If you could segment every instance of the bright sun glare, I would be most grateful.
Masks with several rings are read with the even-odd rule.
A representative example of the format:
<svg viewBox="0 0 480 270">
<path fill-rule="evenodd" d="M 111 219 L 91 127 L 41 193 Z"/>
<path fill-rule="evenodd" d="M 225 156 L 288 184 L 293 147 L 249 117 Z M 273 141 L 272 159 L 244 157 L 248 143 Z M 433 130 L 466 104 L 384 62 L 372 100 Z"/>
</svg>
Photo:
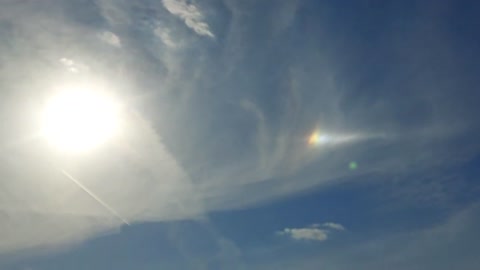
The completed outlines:
<svg viewBox="0 0 480 270">
<path fill-rule="evenodd" d="M 63 150 L 76 152 L 89 150 L 105 142 L 112 137 L 118 132 L 119 124 L 119 106 L 114 99 L 103 93 L 93 91 L 83 90 L 67 90 L 59 93 L 48 101 L 43 116 L 43 133 L 49 142 Z"/>
<path fill-rule="evenodd" d="M 313 146 L 317 146 L 322 144 L 326 144 L 331 141 L 331 140 L 330 136 L 326 134 L 322 134 L 317 130 L 316 130 L 312 133 L 311 133 L 307 140 L 309 145 Z"/>
</svg>

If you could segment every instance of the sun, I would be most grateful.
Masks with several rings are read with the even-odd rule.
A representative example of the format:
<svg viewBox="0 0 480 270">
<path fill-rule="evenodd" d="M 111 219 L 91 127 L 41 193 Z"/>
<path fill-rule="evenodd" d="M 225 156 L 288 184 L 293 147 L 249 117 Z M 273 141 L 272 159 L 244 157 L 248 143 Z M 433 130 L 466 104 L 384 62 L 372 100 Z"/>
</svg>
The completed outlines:
<svg viewBox="0 0 480 270">
<path fill-rule="evenodd" d="M 61 91 L 53 96 L 46 104 L 42 117 L 43 125 L 43 134 L 48 141 L 53 145 L 64 151 L 81 152 L 90 150 L 104 143 L 113 137 L 119 131 L 120 119 L 119 105 L 115 99 L 103 92 L 84 89 L 72 89 Z"/>
</svg>

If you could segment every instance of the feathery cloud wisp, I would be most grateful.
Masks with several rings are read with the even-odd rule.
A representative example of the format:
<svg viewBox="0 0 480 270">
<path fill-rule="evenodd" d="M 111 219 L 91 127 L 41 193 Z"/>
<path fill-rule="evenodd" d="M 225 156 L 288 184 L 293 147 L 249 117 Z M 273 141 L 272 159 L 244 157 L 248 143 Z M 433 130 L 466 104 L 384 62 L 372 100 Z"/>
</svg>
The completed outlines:
<svg viewBox="0 0 480 270">
<path fill-rule="evenodd" d="M 332 222 L 327 222 L 322 224 L 313 224 L 307 227 L 301 228 L 286 228 L 276 233 L 280 235 L 285 235 L 290 237 L 295 240 L 303 240 L 320 241 L 324 241 L 328 239 L 328 234 L 333 230 L 341 231 L 346 230 L 344 226 L 340 224 Z"/>
<path fill-rule="evenodd" d="M 327 231 L 322 229 L 316 228 L 285 228 L 284 230 L 279 232 L 280 235 L 286 235 L 290 237 L 295 240 L 307 240 L 320 241 L 324 241 L 328 239 Z"/>
<path fill-rule="evenodd" d="M 98 34 L 99 39 L 100 39 L 105 42 L 112 46 L 119 48 L 123 46 L 122 45 L 120 38 L 115 34 L 109 31 L 104 31 Z"/>
<path fill-rule="evenodd" d="M 161 40 L 163 44 L 170 48 L 177 48 L 178 46 L 178 45 L 172 38 L 170 29 L 164 27 L 158 26 L 153 31 L 156 36 Z"/>
<path fill-rule="evenodd" d="M 198 34 L 204 36 L 214 37 L 214 35 L 209 28 L 209 25 L 203 21 L 204 17 L 200 10 L 196 6 L 192 4 L 188 4 L 185 0 L 163 0 L 162 2 L 165 8 L 172 14 L 182 19 L 188 27 L 195 31 Z"/>
<path fill-rule="evenodd" d="M 327 222 L 323 224 L 323 227 L 327 228 L 341 231 L 345 230 L 345 227 L 343 225 L 336 223 L 331 222 Z"/>
</svg>

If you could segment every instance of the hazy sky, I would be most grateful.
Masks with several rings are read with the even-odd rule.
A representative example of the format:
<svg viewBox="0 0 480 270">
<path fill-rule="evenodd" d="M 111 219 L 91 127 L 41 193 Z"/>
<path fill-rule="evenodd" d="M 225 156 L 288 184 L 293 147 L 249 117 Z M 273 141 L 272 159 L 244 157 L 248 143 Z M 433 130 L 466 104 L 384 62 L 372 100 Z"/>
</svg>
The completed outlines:
<svg viewBox="0 0 480 270">
<path fill-rule="evenodd" d="M 480 264 L 480 183 L 480 126 L 478 105 L 480 101 L 480 32 L 478 27 L 479 1 L 421 1 L 225 0 L 0 0 L 0 268 L 8 270 L 155 269 L 334 269 L 477 269 Z M 123 105 L 122 133 L 91 151 L 79 154 L 54 150 L 39 133 L 39 116 L 51 93 L 71 86 L 101 88 L 116 95 Z M 109 211 L 67 177 L 76 179 L 116 212 Z"/>
</svg>

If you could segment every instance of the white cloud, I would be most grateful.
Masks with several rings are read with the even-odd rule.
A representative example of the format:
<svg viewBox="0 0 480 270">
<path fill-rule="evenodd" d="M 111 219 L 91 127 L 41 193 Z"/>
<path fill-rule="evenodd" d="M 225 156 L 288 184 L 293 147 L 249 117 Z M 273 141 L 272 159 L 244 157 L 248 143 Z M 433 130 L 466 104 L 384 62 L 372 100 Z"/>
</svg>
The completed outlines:
<svg viewBox="0 0 480 270">
<path fill-rule="evenodd" d="M 100 33 L 99 32 L 98 36 L 101 40 L 107 43 L 112 46 L 119 48 L 123 46 L 122 45 L 120 38 L 115 34 L 109 31 L 104 31 Z"/>
<path fill-rule="evenodd" d="M 131 13 L 127 12 L 130 11 L 126 8 L 128 2 L 124 0 L 100 0 L 96 1 L 97 6 L 98 5 L 100 13 L 101 13 L 103 18 L 111 25 L 125 25 L 131 23 Z"/>
<path fill-rule="evenodd" d="M 323 224 L 322 223 L 323 227 L 324 227 L 332 229 L 341 231 L 345 230 L 345 227 L 342 225 L 337 223 L 329 222 L 328 222 Z"/>
<path fill-rule="evenodd" d="M 165 27 L 159 26 L 158 26 L 153 30 L 155 35 L 167 46 L 171 48 L 177 48 L 178 46 L 178 44 L 172 38 L 170 29 Z"/>
<path fill-rule="evenodd" d="M 203 21 L 204 17 L 200 10 L 196 6 L 192 4 L 188 4 L 185 0 L 163 0 L 162 2 L 165 8 L 172 14 L 182 19 L 188 27 L 195 31 L 198 34 L 204 36 L 214 37 L 214 35 L 209 28 L 209 25 Z"/>
<path fill-rule="evenodd" d="M 59 60 L 60 64 L 62 64 L 69 72 L 76 73 L 83 72 L 87 72 L 89 71 L 89 67 L 87 65 L 79 63 L 69 58 L 64 57 L 60 59 Z"/>
<path fill-rule="evenodd" d="M 327 240 L 328 236 L 328 231 L 322 229 L 316 228 L 285 228 L 283 231 L 279 232 L 279 234 L 288 236 L 295 240 L 306 240 L 323 241 Z"/>
<path fill-rule="evenodd" d="M 316 223 L 304 228 L 286 228 L 281 231 L 277 232 L 279 234 L 288 236 L 295 240 L 307 240 L 320 241 L 324 241 L 328 239 L 328 234 L 333 230 L 341 231 L 345 230 L 344 226 L 340 224 L 331 222 L 325 222 L 327 223 L 320 224 Z"/>
<path fill-rule="evenodd" d="M 136 132 L 125 132 L 121 144 L 128 145 L 129 150 L 125 151 L 114 147 L 109 154 L 97 152 L 95 157 L 91 157 L 91 162 L 79 162 L 76 158 L 60 160 L 45 153 L 41 160 L 37 159 L 34 152 L 11 151 L 12 161 L 0 165 L 1 176 L 14 175 L 13 181 L 7 180 L 0 181 L 5 188 L 0 193 L 0 214 L 2 218 L 0 222 L 0 253 L 39 247 L 48 247 L 55 248 L 62 245 L 80 242 L 89 237 L 107 232 L 118 230 L 122 222 L 96 202 L 85 192 L 60 173 L 56 167 L 66 170 L 116 211 L 123 218 L 132 223 L 167 220 L 190 219 L 203 214 L 201 203 L 197 199 L 188 176 L 164 147 L 158 136 L 145 120 L 133 116 L 129 116 L 128 128 Z M 31 181 L 41 178 L 40 188 Z M 25 167 L 29 167 L 28 172 L 21 170 Z M 36 227 L 32 231 L 32 223 Z"/>
<path fill-rule="evenodd" d="M 122 92 L 121 74 L 115 78 L 108 77 L 112 69 L 118 71 L 116 64 L 130 61 L 132 71 L 139 65 L 135 58 L 109 50 L 99 53 L 103 46 L 96 41 L 101 40 L 110 46 L 119 47 L 122 43 L 119 37 L 111 32 L 99 30 L 94 24 L 83 24 L 62 15 L 71 2 L 60 3 L 46 0 L 44 4 L 53 9 L 39 9 L 36 0 L 24 5 L 13 3 L 0 11 L 0 17 L 12 24 L 12 30 L 0 26 L 0 34 L 8 37 L 9 46 L 0 45 L 0 58 L 3 64 L 0 73 L 4 90 L 0 102 L 5 117 L 11 117 L 0 131 L 1 146 L 9 148 L 0 165 L 0 254 L 18 251 L 57 248 L 81 242 L 89 238 L 118 230 L 123 224 L 60 172 L 58 168 L 67 171 L 132 224 L 140 222 L 185 219 L 194 219 L 204 214 L 200 196 L 182 166 L 164 144 L 154 125 L 131 111 L 125 114 L 125 131 L 115 146 L 96 152 L 90 156 L 82 158 L 76 157 L 61 158 L 31 131 L 38 128 L 34 114 L 41 112 L 43 104 L 41 100 L 48 97 L 50 91 L 67 83 L 76 84 L 77 80 L 91 84 L 104 84 L 117 93 Z M 39 100 L 25 105 L 25 97 L 35 92 Z M 25 122 L 25 129 L 18 128 L 13 122 Z M 31 80 L 19 80 L 19 75 L 32 76 Z M 32 49 L 39 50 L 34 54 Z"/>
<path fill-rule="evenodd" d="M 391 174 L 429 165 L 434 160 L 436 165 L 449 164 L 448 139 L 443 133 L 458 130 L 458 124 L 477 126 L 471 117 L 452 117 L 448 108 L 463 108 L 468 111 L 469 106 L 457 106 L 463 98 L 428 99 L 422 107 L 431 108 L 436 113 L 420 128 L 396 125 L 397 115 L 404 111 L 403 105 L 431 95 L 427 88 L 419 87 L 418 95 L 368 97 L 367 93 L 354 92 L 348 76 L 334 71 L 337 54 L 323 55 L 316 45 L 305 44 L 305 50 L 295 52 L 295 62 L 312 59 L 300 65 L 277 69 L 273 65 L 258 69 L 248 54 L 253 43 L 259 50 L 259 63 L 269 63 L 280 54 L 261 52 L 270 46 L 253 34 L 256 26 L 242 10 L 234 12 L 224 47 L 225 57 L 194 57 L 174 54 L 151 45 L 142 35 L 128 34 L 147 29 L 149 35 L 157 35 L 169 48 L 177 44 L 166 29 L 173 29 L 167 23 L 160 29 L 141 27 L 145 17 L 160 17 L 164 7 L 200 35 L 214 37 L 198 8 L 185 0 L 149 1 L 145 9 L 150 13 L 134 12 L 131 1 L 97 0 L 104 20 L 123 35 L 121 40 L 111 32 L 101 32 L 100 37 L 113 46 L 128 42 L 132 49 L 110 55 L 96 50 L 99 29 L 92 23 L 85 24 L 64 15 L 66 9 L 58 8 L 71 2 L 33 1 L 21 5 L 13 1 L 0 11 L 2 19 L 14 28 L 0 27 L 0 32 L 8 42 L 0 44 L 1 71 L 0 75 L 5 94 L 0 100 L 5 117 L 26 115 L 15 100 L 22 100 L 26 97 L 12 93 L 36 94 L 58 79 L 49 64 L 50 59 L 73 72 L 78 71 L 78 63 L 88 63 L 91 70 L 118 86 L 119 92 L 128 90 L 135 97 L 139 96 L 151 116 L 155 115 L 152 123 L 137 119 L 129 130 L 137 134 L 122 143 L 122 150 L 99 153 L 89 161 L 64 161 L 74 175 L 131 222 L 153 221 L 189 218 L 205 211 L 237 208 L 294 194 L 344 177 L 367 172 Z M 0 225 L 10 230 L 0 230 L 0 252 L 35 246 L 77 241 L 104 231 L 115 230 L 120 224 L 87 196 L 53 170 L 45 153 L 34 152 L 44 147 L 33 143 L 31 148 L 9 152 L 0 166 L 1 176 L 0 207 L 7 217 L 0 218 Z M 322 128 L 336 127 L 350 134 L 390 131 L 401 134 L 388 140 L 369 141 L 364 145 L 337 145 L 313 150 L 305 147 L 303 139 L 316 122 L 321 120 Z M 326 239 L 329 231 L 341 230 L 339 226 L 325 223 L 315 227 L 285 229 L 280 233 L 296 239 Z M 259 78 L 269 74 L 282 75 L 282 84 L 275 93 L 264 100 L 267 92 Z M 254 117 L 238 117 L 235 106 L 210 106 L 210 104 L 234 104 L 238 96 L 251 98 L 240 105 Z M 224 88 L 221 95 L 211 95 L 203 87 L 221 77 L 220 83 L 214 85 L 231 85 Z M 26 134 L 8 127 L 13 118 L 6 122 L 0 136 L 17 138 Z M 348 160 L 365 160 L 355 172 L 348 169 Z M 437 84 L 426 81 L 413 81 L 411 87 L 430 85 L 433 90 Z M 290 24 L 295 15 L 292 11 L 285 20 Z M 317 56 L 311 56 L 312 48 L 321 53 Z M 477 151 L 479 145 L 472 143 L 471 151 Z M 215 123 L 214 131 L 208 129 L 208 123 Z M 389 102 L 398 98 L 401 106 Z M 278 110 L 270 110 L 272 104 L 278 104 Z M 396 139 L 408 135 L 408 141 Z M 244 1 L 231 1 L 240 6 Z M 452 77 L 464 78 L 460 73 Z M 19 75 L 33 79 L 23 80 Z M 36 232 L 24 238 L 27 232 Z M 202 95 L 189 95 L 196 91 Z M 308 70 L 316 70 L 312 76 Z M 324 42 L 329 36 L 321 37 Z M 38 6 L 52 6 L 47 9 Z"/>
<path fill-rule="evenodd" d="M 388 269 L 433 269 L 437 270 L 456 269 L 465 269 L 474 270 L 478 269 L 478 252 L 480 245 L 478 230 L 480 223 L 480 203 L 475 203 L 456 213 L 452 213 L 446 219 L 426 227 L 420 226 L 410 231 L 390 232 L 373 236 L 361 237 L 357 240 L 328 249 L 313 253 L 309 255 L 299 257 L 294 254 L 281 256 L 273 250 L 269 250 L 268 257 L 279 257 L 279 260 L 274 260 L 265 264 L 261 264 L 256 267 L 250 266 L 249 269 L 288 269 L 315 270 L 321 267 L 325 269 L 349 269 L 370 270 L 385 269 L 388 265 Z"/>
</svg>

